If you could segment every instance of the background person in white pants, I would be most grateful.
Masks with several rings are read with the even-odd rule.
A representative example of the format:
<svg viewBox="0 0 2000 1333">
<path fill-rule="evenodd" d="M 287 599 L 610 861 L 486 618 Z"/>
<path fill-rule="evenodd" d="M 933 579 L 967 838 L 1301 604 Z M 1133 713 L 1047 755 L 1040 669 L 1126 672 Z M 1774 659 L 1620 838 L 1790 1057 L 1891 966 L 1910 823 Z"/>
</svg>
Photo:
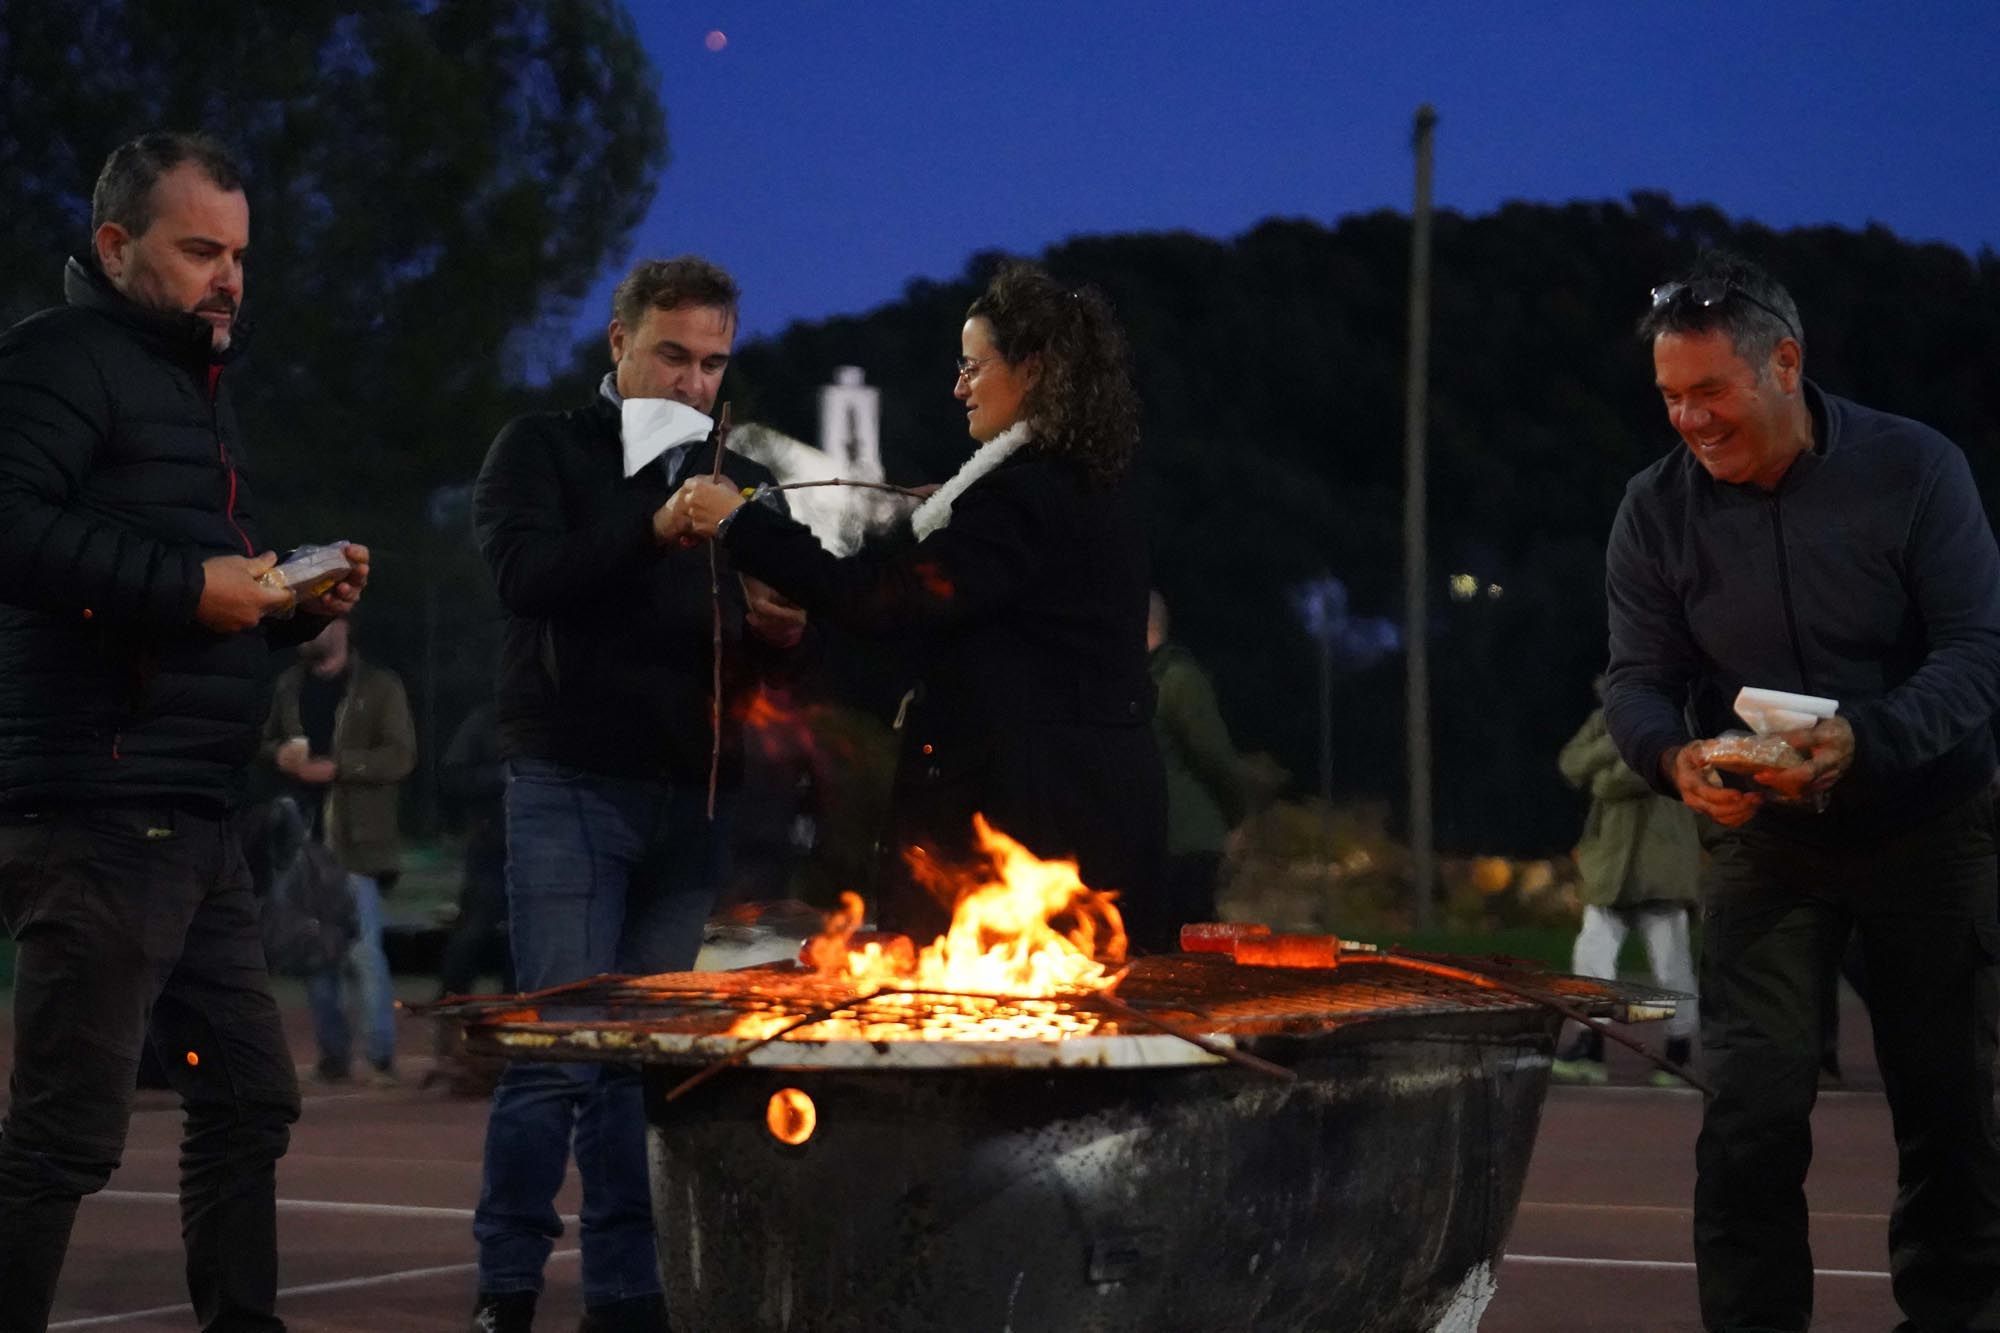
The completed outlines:
<svg viewBox="0 0 2000 1333">
<path fill-rule="evenodd" d="M 1590 806 L 1576 852 L 1581 877 L 1582 923 L 1573 947 L 1572 970 L 1581 975 L 1612 979 L 1626 935 L 1636 928 L 1644 944 L 1656 983 L 1692 997 L 1697 991 L 1690 940 L 1689 905 L 1696 899 L 1700 854 L 1693 814 L 1686 806 L 1660 796 L 1617 755 L 1599 707 L 1560 752 L 1558 764 L 1567 781 L 1590 794 Z M 1558 1053 L 1551 1072 L 1561 1082 L 1604 1083 L 1607 1077 L 1600 1034 L 1580 1028 Z M 1692 998 L 1678 1007 L 1667 1027 L 1666 1057 L 1679 1065 L 1688 1062 L 1698 1012 Z M 1675 1085 L 1679 1081 L 1664 1071 L 1654 1071 L 1653 1082 Z"/>
</svg>

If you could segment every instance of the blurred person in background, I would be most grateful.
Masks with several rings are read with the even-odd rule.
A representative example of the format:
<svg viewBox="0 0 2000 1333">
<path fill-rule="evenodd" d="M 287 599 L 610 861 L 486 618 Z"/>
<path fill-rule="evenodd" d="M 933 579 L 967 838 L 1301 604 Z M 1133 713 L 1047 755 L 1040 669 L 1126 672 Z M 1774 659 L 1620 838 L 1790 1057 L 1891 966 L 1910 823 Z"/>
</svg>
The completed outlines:
<svg viewBox="0 0 2000 1333">
<path fill-rule="evenodd" d="M 1164 888 L 1156 908 L 1137 902 L 1126 913 L 1127 929 L 1135 946 L 1151 952 L 1176 951 L 1182 924 L 1216 920 L 1216 895 L 1226 839 L 1248 812 L 1249 801 L 1243 769 L 1218 706 L 1210 677 L 1186 648 L 1170 638 L 1171 617 L 1164 597 L 1156 590 L 1149 595 L 1147 633 L 1150 675 L 1158 692 L 1154 729 L 1165 770 L 1167 803 L 1167 864 Z"/>
<path fill-rule="evenodd" d="M 498 975 L 500 991 L 516 990 L 506 934 L 504 797 L 507 778 L 492 701 L 476 705 L 453 733 L 439 771 L 441 793 L 448 816 L 461 828 L 464 843 L 461 885 L 455 915 L 440 965 L 439 996 L 474 993 L 481 975 Z"/>
<path fill-rule="evenodd" d="M 1622 944 L 1633 929 L 1640 933 L 1656 984 L 1685 996 L 1667 1025 L 1666 1058 L 1679 1066 L 1689 1063 L 1697 1020 L 1696 983 L 1689 922 L 1689 907 L 1697 898 L 1701 854 L 1693 815 L 1682 803 L 1660 795 L 1617 754 L 1600 707 L 1594 710 L 1559 753 L 1558 765 L 1565 779 L 1590 797 L 1584 828 L 1574 851 L 1581 881 L 1582 922 L 1573 947 L 1572 970 L 1580 975 L 1614 980 Z M 1597 1031 L 1580 1027 L 1556 1057 L 1551 1076 L 1562 1082 L 1601 1084 L 1608 1080 L 1601 1036 Z M 1664 1070 L 1654 1070 L 1650 1080 L 1659 1086 L 1678 1086 L 1681 1080 Z"/>
<path fill-rule="evenodd" d="M 299 650 L 299 660 L 278 677 L 263 735 L 263 752 L 286 779 L 313 836 L 330 850 L 348 875 L 356 912 L 357 934 L 341 964 L 306 978 L 318 1049 L 315 1073 L 322 1082 L 341 1083 L 351 1078 L 353 1013 L 362 1031 L 371 1084 L 395 1085 L 395 995 L 383 937 L 383 897 L 392 891 L 402 869 L 398 808 L 400 785 L 416 767 L 416 735 L 405 689 L 397 672 L 366 661 L 354 647 L 350 621 L 334 621 Z"/>
<path fill-rule="evenodd" d="M 439 966 L 438 997 L 477 993 L 482 976 L 496 975 L 501 993 L 516 990 L 506 925 L 504 797 L 507 771 L 501 754 L 495 708 L 490 700 L 474 707 L 452 735 L 438 773 L 445 814 L 464 837 L 460 890 Z M 424 1079 L 424 1087 L 442 1081 L 456 1096 L 490 1096 L 505 1065 L 500 1061 L 470 1056 L 463 1049 L 463 1027 L 454 1019 L 438 1018 L 434 1030 L 434 1066 Z"/>
</svg>

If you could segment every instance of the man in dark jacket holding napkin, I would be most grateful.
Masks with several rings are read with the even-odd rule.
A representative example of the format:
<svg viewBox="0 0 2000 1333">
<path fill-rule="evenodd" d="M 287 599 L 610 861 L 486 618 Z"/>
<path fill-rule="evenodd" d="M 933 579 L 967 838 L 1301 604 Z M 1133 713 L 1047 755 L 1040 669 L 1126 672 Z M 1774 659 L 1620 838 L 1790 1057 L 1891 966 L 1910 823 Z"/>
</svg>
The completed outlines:
<svg viewBox="0 0 2000 1333">
<path fill-rule="evenodd" d="M 674 482 L 715 466 L 705 428 L 731 354 L 738 304 L 735 283 L 715 265 L 690 256 L 638 264 L 614 293 L 609 339 L 614 367 L 587 406 L 519 418 L 500 431 L 481 469 L 473 500 L 478 539 L 508 614 L 496 703 L 502 750 L 510 767 L 505 802 L 510 939 L 519 986 L 532 991 L 605 973 L 649 974 L 690 968 L 725 869 L 727 800 L 741 772 L 740 718 L 760 677 L 786 670 L 804 631 L 804 614 L 722 563 L 712 583 L 710 552 L 672 541 L 662 518 Z M 480 1255 L 475 1327 L 493 1333 L 528 1329 L 559 1222 L 554 1200 L 573 1149 L 582 1183 L 581 1261 L 588 1333 L 653 1333 L 666 1327 L 654 1242 L 639 1075 L 634 1067 L 514 1062 L 502 1076 L 489 1120 L 481 1196 L 473 1224 Z M 712 731 L 713 619 L 720 596 L 723 736 Z M 760 465 L 728 452 L 720 469 L 738 487 L 774 480 Z M 722 802 L 712 820 L 706 810 L 712 762 L 719 760 Z"/>
</svg>

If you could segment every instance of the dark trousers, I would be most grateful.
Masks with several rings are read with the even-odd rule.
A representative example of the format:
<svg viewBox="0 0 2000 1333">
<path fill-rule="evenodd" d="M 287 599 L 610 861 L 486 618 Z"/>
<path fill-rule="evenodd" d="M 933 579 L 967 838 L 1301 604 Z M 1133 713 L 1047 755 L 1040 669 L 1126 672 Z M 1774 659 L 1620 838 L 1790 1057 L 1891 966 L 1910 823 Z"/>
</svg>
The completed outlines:
<svg viewBox="0 0 2000 1333">
<path fill-rule="evenodd" d="M 1154 954 L 1179 951 L 1179 931 L 1184 924 L 1216 920 L 1216 888 L 1220 873 L 1221 859 L 1220 851 L 1196 851 L 1166 857 L 1165 874 L 1157 894 L 1150 898 L 1120 900 L 1130 945 L 1141 953 Z"/>
<path fill-rule="evenodd" d="M 1996 1146 L 1992 1075 L 2000 1001 L 1994 814 L 1984 794 L 1911 829 L 1870 843 L 1826 848 L 1791 842 L 1757 828 L 1703 830 L 1712 857 L 1705 882 L 1700 1004 L 1704 1061 L 1718 1094 L 1708 1103 L 1697 1147 L 1694 1235 L 1703 1318 L 1710 1330 L 1802 1330 L 1811 1319 L 1812 1271 L 1803 1183 L 1812 1151 L 1808 1118 L 1817 1094 L 1822 1008 L 1851 930 L 1868 972 L 1876 1053 L 1892 1115 L 1900 1173 L 1888 1234 L 1893 1291 L 1913 1330 L 2000 1330 L 2000 1146 Z"/>
<path fill-rule="evenodd" d="M 187 1284 L 201 1328 L 229 1333 L 276 1330 L 275 1166 L 299 1111 L 298 1087 L 268 982 L 259 931 L 259 909 L 236 837 L 226 820 L 179 811 L 115 807 L 7 817 L 0 824 L 0 920 L 16 942 L 15 1047 L 8 1112 L 0 1128 L 0 1333 L 38 1333 L 46 1326 L 79 1200 L 104 1186 L 123 1154 L 141 1050 L 149 1038 L 185 1107 L 180 1193 Z"/>
<path fill-rule="evenodd" d="M 510 992 L 516 989 L 506 929 L 507 909 L 503 860 L 492 864 L 468 860 L 459 896 L 459 914 L 444 948 L 439 977 L 441 995 L 472 993 L 483 974 L 498 973 L 500 991 Z"/>
</svg>

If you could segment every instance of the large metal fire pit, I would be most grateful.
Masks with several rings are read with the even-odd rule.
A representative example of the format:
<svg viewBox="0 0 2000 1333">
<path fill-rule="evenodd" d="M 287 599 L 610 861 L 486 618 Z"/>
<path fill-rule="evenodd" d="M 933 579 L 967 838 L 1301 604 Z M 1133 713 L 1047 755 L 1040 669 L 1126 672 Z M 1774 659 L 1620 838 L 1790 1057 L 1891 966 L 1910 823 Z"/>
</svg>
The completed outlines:
<svg viewBox="0 0 2000 1333">
<path fill-rule="evenodd" d="M 757 1047 L 719 1034 L 748 997 L 807 1013 L 825 997 L 784 973 L 682 974 L 611 987 L 583 1017 L 504 1012 L 471 1023 L 472 1043 L 516 1057 L 640 1060 L 647 1068 L 652 1179 L 662 1267 L 676 1327 L 720 1333 L 1212 1331 L 1386 1333 L 1476 1329 L 1519 1198 L 1541 1110 L 1559 1016 L 1518 997 L 1365 965 L 1325 971 L 1238 967 L 1222 958 L 1143 959 L 1119 988 L 1123 1000 L 1292 1072 L 1289 1081 L 1125 1019 L 1103 1021 L 1092 1034 L 1051 1041 L 780 1041 Z M 1457 959 L 1600 1015 L 1653 1018 L 1672 1009 L 1662 993 Z M 801 1143 L 781 1142 L 766 1119 L 774 1096 L 789 1088 L 810 1098 L 817 1124 Z M 697 1068 L 729 1053 L 742 1061 L 669 1098 Z"/>
</svg>

